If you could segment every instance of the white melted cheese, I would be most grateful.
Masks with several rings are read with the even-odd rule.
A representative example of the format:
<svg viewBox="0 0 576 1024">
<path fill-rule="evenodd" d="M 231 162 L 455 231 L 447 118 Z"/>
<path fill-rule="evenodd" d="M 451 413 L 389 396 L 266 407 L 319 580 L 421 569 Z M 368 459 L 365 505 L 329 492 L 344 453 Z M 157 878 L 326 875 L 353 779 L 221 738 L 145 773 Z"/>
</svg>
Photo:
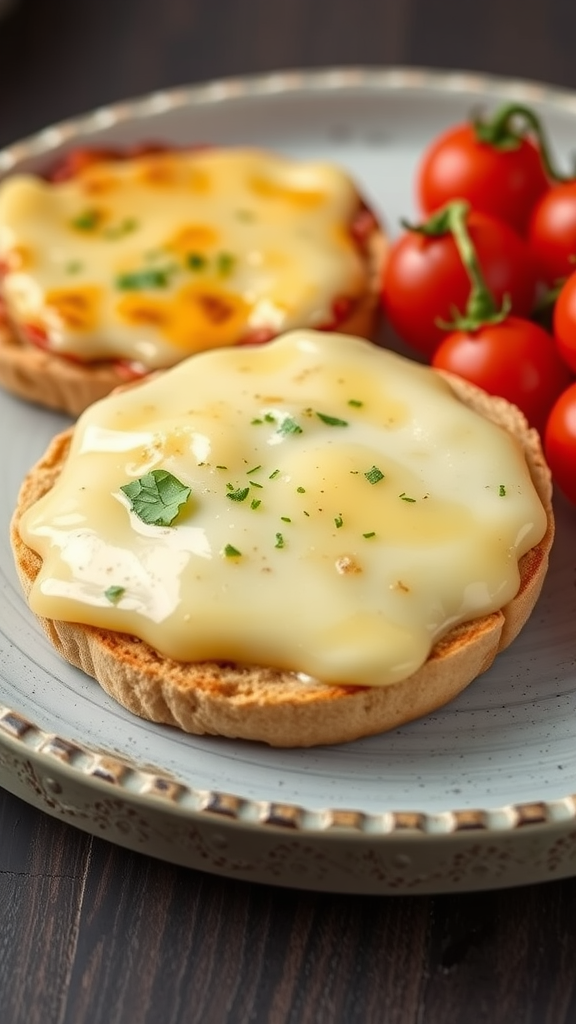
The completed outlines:
<svg viewBox="0 0 576 1024">
<path fill-rule="evenodd" d="M 258 330 L 278 333 L 299 326 L 320 327 L 333 321 L 333 301 L 343 297 L 354 300 L 366 287 L 366 266 L 349 229 L 360 204 L 354 184 L 343 171 L 329 164 L 300 162 L 256 150 L 208 150 L 173 152 L 98 162 L 65 181 L 53 184 L 27 174 L 10 177 L 0 187 L 0 259 L 7 270 L 1 287 L 11 321 L 23 336 L 45 336 L 50 350 L 85 361 L 120 358 L 135 361 L 150 369 L 172 365 L 196 351 L 232 344 Z"/>
<path fill-rule="evenodd" d="M 43 616 L 92 624 L 134 634 L 164 654 L 186 661 L 217 659 L 271 666 L 305 673 L 327 683 L 383 685 L 410 675 L 425 661 L 434 642 L 453 625 L 504 606 L 519 587 L 518 559 L 546 532 L 546 518 L 519 447 L 509 435 L 460 403 L 436 373 L 359 339 L 298 330 L 268 344 L 201 354 L 133 389 L 105 398 L 82 415 L 76 427 L 70 457 L 56 486 L 23 516 L 23 540 L 42 555 L 43 565 L 31 595 L 32 609 Z M 167 470 L 191 491 L 171 526 L 145 525 L 120 488 L 154 470 Z"/>
</svg>

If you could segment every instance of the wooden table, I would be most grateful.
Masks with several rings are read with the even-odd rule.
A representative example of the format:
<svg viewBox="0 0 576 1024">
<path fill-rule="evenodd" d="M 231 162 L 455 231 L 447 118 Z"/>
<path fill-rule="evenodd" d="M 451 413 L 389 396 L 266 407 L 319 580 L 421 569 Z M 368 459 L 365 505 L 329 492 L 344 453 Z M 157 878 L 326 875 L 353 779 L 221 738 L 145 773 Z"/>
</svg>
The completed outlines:
<svg viewBox="0 0 576 1024">
<path fill-rule="evenodd" d="M 389 1024 L 567 1024 L 576 1020 L 576 879 L 481 894 L 382 898 L 316 894 L 234 882 L 166 864 L 114 846 L 57 821 L 0 790 L 0 1019 L 3 1024 L 99 1024 L 261 1022 L 305 1024 L 385 1022 Z M 25 0 L 0 26 L 0 143 L 10 142 L 46 124 L 119 98 L 187 82 L 289 67 L 399 64 L 468 69 L 542 80 L 576 89 L 576 5 L 569 0 L 485 0 L 477 5 L 458 0 L 290 0 L 284 4 L 260 0 Z"/>
</svg>

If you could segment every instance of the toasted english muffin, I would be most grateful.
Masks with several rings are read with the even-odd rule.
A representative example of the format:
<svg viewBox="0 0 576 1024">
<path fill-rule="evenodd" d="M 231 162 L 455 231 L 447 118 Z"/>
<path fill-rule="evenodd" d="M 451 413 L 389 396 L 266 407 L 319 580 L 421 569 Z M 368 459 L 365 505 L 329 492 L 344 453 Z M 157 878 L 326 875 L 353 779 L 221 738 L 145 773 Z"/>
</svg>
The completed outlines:
<svg viewBox="0 0 576 1024">
<path fill-rule="evenodd" d="M 420 667 L 403 677 L 378 685 L 357 685 L 351 672 L 331 663 L 331 649 L 325 653 L 332 678 L 326 681 L 310 672 L 310 661 L 300 666 L 297 653 L 288 669 L 284 663 L 292 657 L 283 650 L 274 668 L 253 660 L 232 660 L 228 646 L 222 658 L 209 657 L 191 661 L 160 653 L 157 646 L 119 629 L 38 615 L 50 640 L 65 659 L 95 678 L 110 695 L 130 711 L 150 721 L 176 726 L 188 732 L 256 740 L 277 746 L 292 747 L 339 743 L 392 729 L 432 711 L 449 702 L 491 664 L 496 655 L 513 641 L 532 611 L 545 577 L 554 531 L 550 478 L 537 432 L 529 428 L 522 414 L 503 399 L 493 398 L 461 379 L 440 375 L 460 404 L 498 428 L 495 445 L 504 445 L 504 430 L 534 486 L 543 514 L 538 540 L 518 558 L 518 587 L 501 606 L 485 614 L 473 615 L 441 632 Z M 303 516 L 315 515 L 321 530 L 326 530 L 331 566 L 328 587 L 355 586 L 363 569 L 369 570 L 373 558 L 372 531 L 351 533 L 350 522 L 358 511 L 356 498 L 348 506 L 340 492 L 332 509 L 324 487 L 317 492 L 326 508 L 315 509 L 307 497 L 311 487 L 294 487 L 308 463 L 288 462 L 282 503 L 293 490 L 303 492 Z M 74 430 L 56 436 L 45 455 L 24 480 L 10 534 L 17 567 L 25 592 L 29 595 L 42 570 L 43 560 L 21 537 L 22 516 L 57 485 L 69 456 Z M 354 339 L 323 339 L 312 332 L 296 332 L 299 363 L 293 376 L 299 387 L 321 362 L 330 361 L 327 348 L 367 360 L 365 382 L 369 379 L 373 361 L 381 358 L 386 372 L 388 355 Z M 282 467 L 281 447 L 290 461 L 307 430 L 313 433 L 317 425 L 312 409 L 304 407 L 300 419 L 290 418 L 279 439 L 272 433 L 274 456 Z M 382 474 L 375 465 L 362 474 L 352 467 L 354 487 L 363 487 L 365 506 L 374 515 L 375 494 L 383 494 L 395 471 L 393 459 Z M 450 486 L 450 468 L 445 483 L 436 494 L 430 489 L 419 493 L 412 479 L 412 495 L 393 492 L 387 515 L 397 499 L 402 516 L 427 515 L 427 504 L 442 502 L 443 486 Z M 327 440 L 314 449 L 314 458 L 323 451 L 333 452 L 349 425 L 343 420 L 325 414 Z M 264 570 L 269 573 L 290 548 L 290 516 L 283 517 L 281 552 L 266 550 Z M 497 480 L 488 485 L 480 478 L 478 489 L 491 488 L 490 511 L 514 498 L 513 490 Z M 306 551 L 300 551 L 297 577 L 301 602 L 315 585 L 314 567 L 307 576 Z M 441 545 L 467 514 L 457 510 L 445 529 L 437 516 L 430 546 Z M 391 395 L 389 411 L 375 408 L 386 434 L 395 414 L 399 422 L 392 429 L 402 429 L 404 412 Z M 295 346 L 287 338 L 270 343 L 268 357 L 283 365 Z M 242 498 L 245 488 L 229 493 L 228 508 L 241 507 L 245 521 L 259 514 Z M 356 378 L 347 405 L 360 417 L 357 407 L 376 398 L 376 393 L 363 398 Z M 282 578 L 266 595 L 265 604 L 277 595 L 280 603 L 277 617 L 285 616 L 292 604 L 283 602 Z M 260 490 L 251 493 L 273 502 L 272 473 L 261 476 Z M 231 571 L 237 574 L 240 556 L 252 557 L 247 540 L 231 552 Z M 335 370 L 331 386 L 332 412 L 339 412 L 335 398 L 338 385 L 345 396 L 349 389 Z M 144 383 L 129 391 L 147 393 L 146 408 L 150 407 L 151 383 Z M 416 374 L 438 380 L 434 370 L 413 366 Z M 253 349 L 245 365 L 258 368 L 261 357 Z M 124 413 L 118 399 L 106 399 L 106 408 L 112 401 L 114 417 Z M 288 624 L 288 651 L 299 642 L 298 628 L 291 638 Z M 262 633 L 275 627 L 274 613 L 262 626 Z M 331 643 L 338 649 L 342 628 L 336 627 Z M 410 569 L 399 589 L 409 591 Z M 365 647 L 374 641 L 373 632 L 365 634 Z M 225 467 L 212 467 L 210 481 Z M 475 551 L 475 525 L 468 539 Z M 164 374 L 158 387 L 171 389 Z M 340 543 L 345 556 L 333 559 Z M 343 508 L 332 526 L 332 511 Z M 227 607 L 222 599 L 223 632 Z M 478 537 L 479 561 L 484 558 Z M 308 610 L 299 622 L 303 630 Z M 367 461 L 362 452 L 358 466 Z M 98 408 L 85 415 L 98 415 Z M 299 434 L 294 427 L 303 424 Z"/>
<path fill-rule="evenodd" d="M 174 364 L 196 352 L 227 345 L 262 343 L 291 328 L 310 327 L 373 338 L 379 314 L 379 287 L 388 249 L 385 232 L 345 171 L 333 165 L 293 160 L 257 150 L 202 147 L 190 150 L 84 151 L 72 155 L 46 180 L 30 175 L 13 175 L 0 184 L 0 296 L 4 319 L 0 329 L 0 385 L 20 397 L 75 416 L 119 385 Z"/>
</svg>

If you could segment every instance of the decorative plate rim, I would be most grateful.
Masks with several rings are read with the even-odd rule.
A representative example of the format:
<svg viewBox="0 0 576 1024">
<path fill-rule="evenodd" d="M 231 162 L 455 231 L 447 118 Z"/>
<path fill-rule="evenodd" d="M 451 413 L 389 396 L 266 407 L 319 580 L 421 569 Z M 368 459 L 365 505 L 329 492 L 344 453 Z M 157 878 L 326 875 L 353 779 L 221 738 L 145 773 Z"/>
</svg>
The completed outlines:
<svg viewBox="0 0 576 1024">
<path fill-rule="evenodd" d="M 215 790 L 202 790 L 171 777 L 166 771 L 138 766 L 112 753 L 97 751 L 42 729 L 18 712 L 0 704 L 0 745 L 26 755 L 45 769 L 53 768 L 77 779 L 88 780 L 95 786 L 113 787 L 139 801 L 152 799 L 156 807 L 165 807 L 191 818 L 217 815 L 231 825 L 289 829 L 300 834 L 336 836 L 345 832 L 382 840 L 401 834 L 405 838 L 453 836 L 475 830 L 480 833 L 510 834 L 528 828 L 532 831 L 576 823 L 576 792 L 555 800 L 514 803 L 487 809 L 453 810 L 434 813 L 423 811 L 388 811 L 381 814 L 328 808 L 315 811 L 296 804 L 261 801 Z M 441 70 L 412 66 L 349 66 L 310 69 L 287 69 L 265 74 L 222 78 L 196 84 L 160 90 L 101 107 L 54 124 L 0 149 L 0 175 L 8 173 L 15 165 L 66 144 L 78 134 L 93 134 L 129 120 L 189 106 L 201 106 L 253 96 L 258 97 L 283 93 L 376 89 L 403 92 L 433 89 L 440 93 L 508 96 L 525 103 L 549 103 L 576 116 L 576 92 L 529 79 L 517 79 L 462 70 Z"/>
</svg>

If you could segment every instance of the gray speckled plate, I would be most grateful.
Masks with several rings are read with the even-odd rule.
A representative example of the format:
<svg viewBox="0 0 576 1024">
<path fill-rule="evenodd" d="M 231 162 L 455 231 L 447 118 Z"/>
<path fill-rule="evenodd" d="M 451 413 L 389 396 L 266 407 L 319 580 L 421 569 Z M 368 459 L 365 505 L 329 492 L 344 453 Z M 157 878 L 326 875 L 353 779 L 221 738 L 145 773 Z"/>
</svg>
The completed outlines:
<svg viewBox="0 0 576 1024">
<path fill-rule="evenodd" d="M 544 593 L 526 630 L 495 666 L 446 709 L 396 732 L 340 747 L 303 751 L 281 751 L 241 742 L 193 737 L 137 720 L 111 701 L 93 681 L 59 660 L 27 609 L 16 581 L 8 539 L 8 523 L 23 474 L 66 420 L 0 395 L 0 426 L 4 484 L 0 496 L 0 784 L 29 802 L 62 819 L 121 844 L 178 863 L 242 879 L 345 892 L 416 893 L 512 885 L 576 874 L 576 511 L 557 499 L 558 534 Z M 350 169 L 394 233 L 400 217 L 413 215 L 412 182 L 417 156 L 428 139 L 478 105 L 513 98 L 533 104 L 544 117 L 559 158 L 571 152 L 576 126 L 576 96 L 532 84 L 406 69 L 342 69 L 219 82 L 124 103 L 47 130 L 0 153 L 0 172 L 40 166 L 79 139 L 109 143 L 153 139 L 259 144 L 297 155 L 334 159 Z"/>
</svg>

